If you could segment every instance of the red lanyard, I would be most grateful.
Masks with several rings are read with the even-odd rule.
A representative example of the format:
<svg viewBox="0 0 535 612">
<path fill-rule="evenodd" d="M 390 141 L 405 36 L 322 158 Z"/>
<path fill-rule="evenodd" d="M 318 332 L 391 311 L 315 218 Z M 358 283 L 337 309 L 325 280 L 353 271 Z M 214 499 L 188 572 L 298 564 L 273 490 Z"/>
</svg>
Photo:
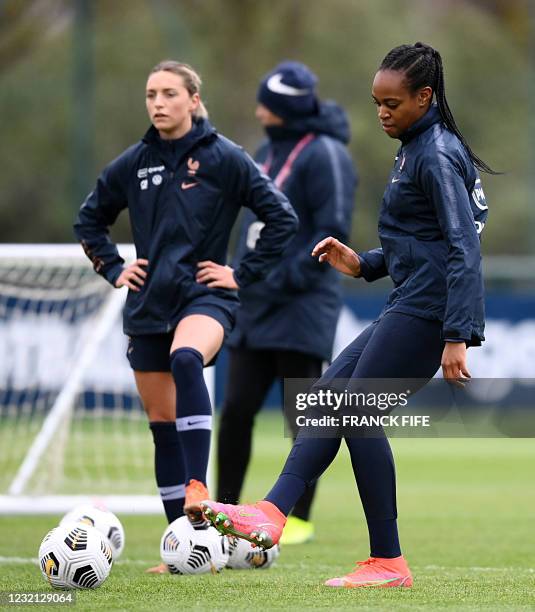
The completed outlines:
<svg viewBox="0 0 535 612">
<path fill-rule="evenodd" d="M 290 174 L 293 164 L 299 155 L 309 142 L 311 142 L 316 136 L 312 133 L 308 133 L 299 140 L 288 156 L 280 171 L 273 180 L 276 187 L 280 190 Z M 268 174 L 273 160 L 273 155 L 271 150 L 263 166 L 264 173 Z"/>
</svg>

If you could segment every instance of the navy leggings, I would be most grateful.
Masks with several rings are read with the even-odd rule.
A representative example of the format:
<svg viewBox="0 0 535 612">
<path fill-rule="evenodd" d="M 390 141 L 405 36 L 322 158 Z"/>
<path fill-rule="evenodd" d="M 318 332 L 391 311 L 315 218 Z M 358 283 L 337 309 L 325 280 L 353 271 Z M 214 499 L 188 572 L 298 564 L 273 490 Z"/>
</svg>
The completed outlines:
<svg viewBox="0 0 535 612">
<path fill-rule="evenodd" d="M 369 326 L 337 357 L 318 382 L 318 386 L 327 386 L 331 380 L 338 378 L 364 379 L 369 378 L 399 378 L 422 379 L 422 384 L 431 379 L 439 368 L 444 345 L 441 335 L 442 323 L 400 313 L 388 313 Z M 397 511 L 394 461 L 388 440 L 384 438 L 346 438 L 356 481 L 369 529 L 371 556 L 380 557 L 394 557 L 400 554 L 396 523 Z M 266 498 L 287 515 L 302 494 L 327 468 L 334 459 L 340 447 L 341 439 L 333 438 L 307 438 L 298 436 L 277 482 Z"/>
</svg>

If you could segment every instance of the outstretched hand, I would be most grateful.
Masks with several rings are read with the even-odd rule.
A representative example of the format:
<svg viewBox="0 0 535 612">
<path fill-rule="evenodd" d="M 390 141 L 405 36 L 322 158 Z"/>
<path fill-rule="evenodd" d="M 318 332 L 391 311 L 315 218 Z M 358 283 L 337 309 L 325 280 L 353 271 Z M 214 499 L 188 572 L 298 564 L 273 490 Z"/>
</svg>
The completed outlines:
<svg viewBox="0 0 535 612">
<path fill-rule="evenodd" d="M 445 347 L 443 351 L 441 363 L 444 379 L 458 386 L 462 387 L 471 377 L 466 364 L 467 349 L 464 342 L 446 342 Z"/>
<path fill-rule="evenodd" d="M 233 273 L 233 269 L 229 266 L 224 266 L 211 261 L 202 261 L 197 264 L 198 268 L 198 271 L 196 275 L 196 281 L 212 288 L 224 288 L 237 290 L 239 287 L 234 278 Z"/>
<path fill-rule="evenodd" d="M 314 248 L 311 254 L 314 257 L 318 257 L 319 262 L 326 262 L 339 271 L 347 275 L 355 277 L 360 275 L 360 260 L 357 254 L 350 248 L 342 243 L 334 237 L 328 237 L 319 242 Z"/>
<path fill-rule="evenodd" d="M 131 291 L 139 292 L 144 283 L 147 273 L 141 266 L 146 266 L 150 263 L 145 259 L 136 259 L 133 263 L 125 267 L 115 282 L 115 287 L 119 288 L 123 286 L 128 287 Z"/>
</svg>

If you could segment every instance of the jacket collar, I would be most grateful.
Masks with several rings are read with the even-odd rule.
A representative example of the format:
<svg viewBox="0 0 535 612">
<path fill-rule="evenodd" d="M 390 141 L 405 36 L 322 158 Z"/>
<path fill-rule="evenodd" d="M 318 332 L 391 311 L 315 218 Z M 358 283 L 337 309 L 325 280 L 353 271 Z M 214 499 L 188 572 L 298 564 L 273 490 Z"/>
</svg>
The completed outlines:
<svg viewBox="0 0 535 612">
<path fill-rule="evenodd" d="M 216 135 L 216 130 L 207 119 L 198 119 L 193 122 L 191 130 L 181 138 L 172 140 L 165 140 L 161 138 L 157 129 L 153 125 L 148 129 L 142 140 L 145 143 L 156 148 L 161 155 L 171 161 L 178 162 L 195 146 L 199 143 L 205 140 L 209 140 Z"/>
<path fill-rule="evenodd" d="M 266 134 L 270 141 L 295 141 L 300 139 L 306 132 L 301 129 L 295 129 L 289 128 L 285 126 L 269 126 L 265 128 Z"/>
<path fill-rule="evenodd" d="M 268 137 L 271 141 L 294 141 L 300 139 L 304 135 L 308 133 L 313 133 L 318 135 L 323 134 L 327 135 L 346 144 L 350 141 L 350 130 L 349 121 L 346 112 L 334 101 L 328 100 L 319 102 L 318 112 L 312 115 L 285 121 L 284 125 L 280 126 L 270 126 L 265 129 Z"/>
<path fill-rule="evenodd" d="M 405 145 L 418 135 L 422 133 L 438 122 L 442 121 L 440 113 L 436 104 L 432 104 L 426 114 L 417 121 L 407 130 L 399 136 L 399 140 Z"/>
</svg>

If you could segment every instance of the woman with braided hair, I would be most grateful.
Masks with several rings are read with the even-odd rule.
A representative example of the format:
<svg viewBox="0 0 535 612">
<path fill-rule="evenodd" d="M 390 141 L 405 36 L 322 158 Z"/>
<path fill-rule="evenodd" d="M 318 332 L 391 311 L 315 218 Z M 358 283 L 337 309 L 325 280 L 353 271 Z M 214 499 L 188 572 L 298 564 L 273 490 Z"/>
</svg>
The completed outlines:
<svg viewBox="0 0 535 612">
<path fill-rule="evenodd" d="M 358 254 L 331 236 L 317 243 L 311 255 L 350 276 L 372 281 L 389 275 L 395 285 L 380 316 L 342 352 L 315 385 L 329 388 L 336 379 L 351 379 L 351 383 L 373 379 L 418 379 L 418 389 L 428 382 L 442 365 L 444 378 L 459 384 L 470 376 L 466 362 L 467 347 L 480 345 L 484 338 L 484 312 L 480 238 L 488 213 L 478 170 L 494 173 L 470 148 L 456 124 L 446 98 L 443 67 L 440 53 L 425 43 L 398 46 L 387 54 L 373 80 L 372 95 L 383 132 L 401 142 L 384 194 L 379 219 L 380 248 Z M 332 587 L 411 587 L 412 575 L 401 551 L 398 535 L 394 460 L 385 432 L 374 437 L 345 437 L 368 527 L 370 542 L 370 557 L 345 576 L 328 580 L 325 584 Z M 327 469 L 339 450 L 341 438 L 306 437 L 303 432 L 298 437 L 278 480 L 265 499 L 253 505 L 235 506 L 208 501 L 200 504 L 205 514 L 223 532 L 242 537 L 267 548 L 278 541 L 288 513 L 305 490 Z M 314 410 L 307 407 L 307 417 Z"/>
</svg>

